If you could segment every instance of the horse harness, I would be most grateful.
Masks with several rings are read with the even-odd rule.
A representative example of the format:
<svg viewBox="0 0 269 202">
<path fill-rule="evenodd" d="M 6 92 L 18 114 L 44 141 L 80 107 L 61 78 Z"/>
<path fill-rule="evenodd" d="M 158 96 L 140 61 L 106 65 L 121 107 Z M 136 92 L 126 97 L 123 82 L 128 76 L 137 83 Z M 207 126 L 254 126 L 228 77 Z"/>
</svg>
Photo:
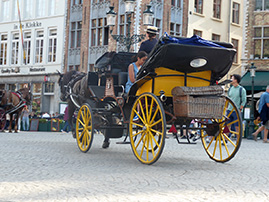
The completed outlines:
<svg viewBox="0 0 269 202">
<path fill-rule="evenodd" d="M 19 91 L 15 92 L 7 92 L 7 102 L 6 106 L 10 106 L 14 107 L 9 110 L 5 112 L 7 113 L 12 113 L 25 106 L 26 105 L 26 101 L 23 97 L 23 94 Z M 13 105 L 11 95 L 10 97 L 10 93 L 18 97 L 20 101 L 17 105 Z"/>
</svg>

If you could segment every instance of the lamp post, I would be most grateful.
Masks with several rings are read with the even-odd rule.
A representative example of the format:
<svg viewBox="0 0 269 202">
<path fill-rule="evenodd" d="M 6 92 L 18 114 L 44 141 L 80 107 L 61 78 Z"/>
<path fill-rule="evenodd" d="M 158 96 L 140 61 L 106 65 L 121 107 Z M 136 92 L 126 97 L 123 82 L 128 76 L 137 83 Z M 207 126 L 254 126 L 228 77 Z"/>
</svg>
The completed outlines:
<svg viewBox="0 0 269 202">
<path fill-rule="evenodd" d="M 113 39 L 122 44 L 126 46 L 128 52 L 130 51 L 131 45 L 138 43 L 144 39 L 145 37 L 145 35 L 139 35 L 135 34 L 131 36 L 131 23 L 132 23 L 131 19 L 131 15 L 134 11 L 135 4 L 135 0 L 126 0 L 124 1 L 125 5 L 125 12 L 127 15 L 127 21 L 128 25 L 127 30 L 127 36 L 125 35 L 112 35 Z M 110 29 L 110 33 L 112 33 L 112 30 L 116 23 L 116 17 L 117 13 L 114 11 L 114 7 L 113 6 L 109 6 L 110 10 L 107 13 L 107 25 L 110 27 L 112 27 L 112 29 Z M 147 10 L 143 12 L 143 24 L 146 25 L 151 25 L 152 23 L 154 13 L 150 10 L 151 6 L 147 5 Z"/>
<path fill-rule="evenodd" d="M 251 63 L 251 65 L 249 69 L 250 73 L 250 77 L 252 78 L 252 82 L 251 99 L 251 110 L 250 117 L 249 132 L 248 139 L 253 139 L 252 134 L 254 131 L 254 81 L 256 66 L 255 68 L 254 63 Z"/>
</svg>

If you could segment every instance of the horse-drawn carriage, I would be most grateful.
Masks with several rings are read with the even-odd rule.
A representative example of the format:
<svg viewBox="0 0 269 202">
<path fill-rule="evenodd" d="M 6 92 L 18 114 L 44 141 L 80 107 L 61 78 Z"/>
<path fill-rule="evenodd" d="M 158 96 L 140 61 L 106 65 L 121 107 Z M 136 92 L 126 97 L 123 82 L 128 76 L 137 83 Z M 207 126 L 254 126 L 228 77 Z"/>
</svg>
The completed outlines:
<svg viewBox="0 0 269 202">
<path fill-rule="evenodd" d="M 18 129 L 18 121 L 23 108 L 26 105 L 30 105 L 32 100 L 32 95 L 29 89 L 30 88 L 22 88 L 15 92 L 8 91 L 4 90 L 0 90 L 0 131 L 3 131 L 6 125 L 6 115 L 9 114 L 10 116 L 9 128 L 9 132 L 11 132 L 13 119 L 14 118 L 15 124 L 14 129 L 16 133 Z M 13 115 L 16 115 L 16 117 L 13 117 Z"/>
<path fill-rule="evenodd" d="M 79 109 L 77 113 L 75 128 L 75 135 L 79 149 L 83 152 L 87 152 L 91 147 L 96 129 L 103 131 L 106 139 L 113 138 L 121 138 L 126 132 L 125 143 L 129 140 L 134 154 L 139 161 L 145 164 L 152 164 L 158 160 L 162 153 L 165 143 L 167 132 L 173 133 L 176 138 L 179 130 L 182 135 L 185 130 L 193 129 L 199 131 L 203 146 L 210 158 L 218 162 L 226 162 L 233 158 L 240 146 L 242 135 L 242 121 L 238 110 L 233 101 L 223 95 L 223 88 L 215 83 L 228 72 L 232 64 L 235 53 L 232 44 L 206 41 L 196 36 L 189 38 L 172 38 L 167 35 L 161 38 L 138 73 L 137 79 L 128 94 L 124 94 L 124 87 L 128 73 L 127 69 L 131 54 L 125 55 L 124 61 L 118 60 L 120 65 L 113 65 L 113 63 L 122 53 L 115 54 L 107 53 L 97 60 L 95 66 L 98 72 L 90 72 L 82 76 L 80 84 L 64 82 L 64 76 L 59 79 L 61 87 L 62 96 L 71 100 Z M 189 127 L 192 121 L 197 123 L 198 127 Z M 138 120 L 133 119 L 137 114 Z M 234 118 L 231 122 L 232 113 Z"/>
</svg>

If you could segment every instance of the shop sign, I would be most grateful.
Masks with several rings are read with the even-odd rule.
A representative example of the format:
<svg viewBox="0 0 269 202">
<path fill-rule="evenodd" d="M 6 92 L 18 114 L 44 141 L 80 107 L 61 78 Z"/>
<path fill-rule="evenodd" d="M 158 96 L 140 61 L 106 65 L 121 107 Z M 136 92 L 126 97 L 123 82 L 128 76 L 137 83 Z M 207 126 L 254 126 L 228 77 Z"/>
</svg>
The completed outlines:
<svg viewBox="0 0 269 202">
<path fill-rule="evenodd" d="M 37 22 L 28 22 L 24 24 L 22 24 L 22 28 L 28 28 L 41 27 L 42 25 L 42 23 L 40 22 L 35 21 Z M 14 29 L 19 29 L 19 25 L 15 24 L 14 25 Z"/>
<path fill-rule="evenodd" d="M 16 73 L 20 73 L 20 67 L 17 67 L 13 68 L 6 68 L 1 70 L 1 73 L 4 74 Z"/>
<path fill-rule="evenodd" d="M 30 67 L 29 71 L 32 72 L 45 72 L 45 67 Z"/>
</svg>

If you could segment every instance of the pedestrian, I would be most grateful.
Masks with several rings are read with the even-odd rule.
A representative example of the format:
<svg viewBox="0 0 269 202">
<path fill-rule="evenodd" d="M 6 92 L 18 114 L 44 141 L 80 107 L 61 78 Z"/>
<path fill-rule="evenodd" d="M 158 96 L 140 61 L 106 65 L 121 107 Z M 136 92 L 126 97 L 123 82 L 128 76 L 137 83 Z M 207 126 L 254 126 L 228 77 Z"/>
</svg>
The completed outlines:
<svg viewBox="0 0 269 202">
<path fill-rule="evenodd" d="M 126 84 L 125 91 L 127 93 L 128 93 L 131 87 L 135 81 L 136 79 L 137 74 L 141 67 L 143 65 L 147 58 L 147 53 L 145 51 L 141 51 L 137 53 L 137 54 L 133 59 L 134 62 L 129 65 L 128 70 L 128 80 Z"/>
<path fill-rule="evenodd" d="M 261 119 L 263 124 L 257 131 L 252 134 L 255 141 L 257 141 L 257 135 L 263 130 L 264 130 L 264 134 L 263 141 L 265 143 L 269 143 L 268 138 L 267 140 L 269 125 L 269 85 L 268 85 L 265 92 L 261 95 L 259 104 L 259 108 L 258 111 L 260 115 L 260 119 Z"/>
<path fill-rule="evenodd" d="M 141 51 L 145 51 L 148 55 L 156 44 L 157 42 L 156 36 L 158 33 L 158 28 L 153 26 L 148 26 L 146 31 L 148 39 L 146 41 L 142 42 L 140 47 L 139 52 Z"/>
<path fill-rule="evenodd" d="M 62 130 L 63 133 L 64 131 L 68 133 L 70 130 L 71 129 L 70 124 L 68 120 L 69 116 L 68 115 L 68 105 L 65 109 L 64 114 L 64 118 L 65 124 Z"/>
<path fill-rule="evenodd" d="M 24 131 L 28 131 L 29 129 L 29 110 L 26 104 L 22 111 L 22 127 Z"/>
<path fill-rule="evenodd" d="M 240 113 L 239 115 L 242 116 L 242 114 L 241 114 L 243 109 L 246 104 L 247 99 L 246 96 L 246 92 L 245 88 L 240 85 L 239 84 L 241 80 L 241 76 L 237 74 L 233 74 L 231 78 L 231 86 L 228 91 L 228 96 L 235 104 L 238 109 L 239 109 Z M 236 113 L 237 112 L 233 111 L 229 118 L 228 124 L 236 120 L 237 118 Z M 232 105 L 229 105 L 228 107 L 227 114 L 229 114 L 233 108 Z M 238 122 L 232 124 L 235 128 L 237 132 L 238 130 Z"/>
</svg>

